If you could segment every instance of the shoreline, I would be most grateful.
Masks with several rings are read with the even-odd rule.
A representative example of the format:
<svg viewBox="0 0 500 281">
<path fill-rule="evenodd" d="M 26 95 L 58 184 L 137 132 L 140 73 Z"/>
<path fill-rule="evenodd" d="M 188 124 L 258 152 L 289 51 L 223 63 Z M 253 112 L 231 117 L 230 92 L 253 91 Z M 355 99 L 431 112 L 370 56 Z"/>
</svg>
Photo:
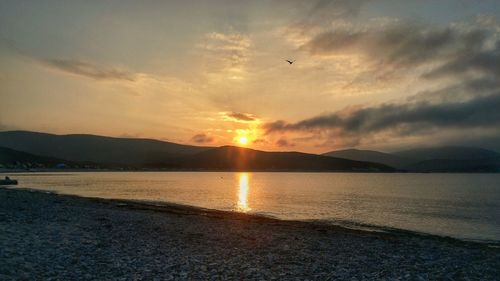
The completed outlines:
<svg viewBox="0 0 500 281">
<path fill-rule="evenodd" d="M 500 248 L 500 241 L 491 240 L 465 239 L 403 229 L 359 223 L 351 221 L 346 221 L 346 223 L 352 225 L 352 227 L 331 221 L 319 219 L 298 220 L 288 219 L 283 219 L 269 215 L 213 209 L 164 201 L 154 201 L 126 199 L 113 199 L 94 197 L 86 197 L 77 195 L 63 194 L 55 192 L 48 192 L 57 196 L 70 197 L 93 200 L 110 204 L 122 208 L 133 210 L 140 210 L 164 213 L 185 215 L 202 216 L 220 219 L 239 220 L 254 221 L 262 223 L 284 223 L 296 226 L 311 227 L 330 229 L 337 231 L 351 232 L 359 234 L 375 234 L 393 236 L 415 236 L 430 239 L 441 240 L 456 243 L 460 243 L 476 245 L 483 245 L 489 247 L 496 247 Z M 43 190 L 31 189 L 25 189 L 34 192 L 44 192 Z"/>
<path fill-rule="evenodd" d="M 500 240 L 491 240 L 469 239 L 434 234 L 385 226 L 367 224 L 351 221 L 345 221 L 346 224 L 338 223 L 332 221 L 319 219 L 296 220 L 290 219 L 283 219 L 270 215 L 254 213 L 247 213 L 235 211 L 206 208 L 197 206 L 165 201 L 156 201 L 125 199 L 120 199 L 93 197 L 87 197 L 78 195 L 58 193 L 59 192 L 32 188 L 20 188 L 16 187 L 12 188 L 7 187 L 7 189 L 18 190 L 46 194 L 68 198 L 88 200 L 100 203 L 108 204 L 117 207 L 132 210 L 137 210 L 150 211 L 169 214 L 200 216 L 221 219 L 256 221 L 264 223 L 287 223 L 291 225 L 297 225 L 321 227 L 334 229 L 338 231 L 368 233 L 384 235 L 409 236 L 414 236 L 447 241 L 453 241 L 456 243 L 469 243 L 483 245 L 490 247 L 496 247 L 500 248 Z M 0 187 L 1 189 L 6 187 Z"/>
<path fill-rule="evenodd" d="M 238 217 L 247 217 L 257 219 L 265 219 L 299 224 L 303 223 L 349 230 L 373 233 L 381 233 L 405 235 L 413 235 L 437 239 L 456 240 L 461 242 L 481 244 L 500 248 L 500 240 L 463 238 L 436 234 L 406 229 L 380 225 L 375 225 L 353 221 L 340 221 L 324 219 L 286 219 L 267 214 L 238 212 L 234 210 L 222 210 L 166 201 L 159 201 L 136 199 L 128 199 L 108 198 L 85 196 L 73 194 L 60 193 L 56 191 L 26 187 L 8 186 L 0 186 L 0 190 L 3 189 L 22 190 L 30 192 L 38 192 L 58 196 L 91 200 L 99 202 L 106 202 L 112 204 L 117 204 L 125 208 L 149 210 L 168 213 L 173 210 L 189 212 L 193 215 L 202 215 L 225 218 Z M 46 175 L 56 175 L 56 173 Z"/>
<path fill-rule="evenodd" d="M 150 204 L 129 200 L 90 198 L 14 188 L 0 188 L 0 280 L 35 279 L 91 280 L 95 279 L 148 280 L 225 280 L 229 279 L 250 280 L 292 280 L 301 279 L 318 280 L 341 279 L 371 280 L 386 279 L 393 280 L 399 278 L 417 280 L 440 279 L 470 279 L 495 280 L 500 274 L 500 249 L 486 244 L 443 237 L 406 232 L 374 232 L 349 229 L 339 226 L 303 221 L 290 221 L 240 213 L 206 209 L 176 204 Z"/>
</svg>

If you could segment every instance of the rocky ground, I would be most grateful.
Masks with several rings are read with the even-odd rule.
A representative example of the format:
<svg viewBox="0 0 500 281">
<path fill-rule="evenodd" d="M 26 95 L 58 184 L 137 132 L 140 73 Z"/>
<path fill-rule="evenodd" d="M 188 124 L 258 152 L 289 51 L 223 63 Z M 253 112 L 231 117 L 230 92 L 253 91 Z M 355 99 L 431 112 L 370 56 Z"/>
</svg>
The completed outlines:
<svg viewBox="0 0 500 281">
<path fill-rule="evenodd" d="M 500 280 L 500 249 L 496 246 L 401 232 L 379 233 L 350 230 L 332 226 L 301 222 L 283 221 L 226 212 L 212 211 L 174 205 L 154 206 L 130 201 L 89 199 L 22 190 L 0 188 L 0 280 Z"/>
</svg>

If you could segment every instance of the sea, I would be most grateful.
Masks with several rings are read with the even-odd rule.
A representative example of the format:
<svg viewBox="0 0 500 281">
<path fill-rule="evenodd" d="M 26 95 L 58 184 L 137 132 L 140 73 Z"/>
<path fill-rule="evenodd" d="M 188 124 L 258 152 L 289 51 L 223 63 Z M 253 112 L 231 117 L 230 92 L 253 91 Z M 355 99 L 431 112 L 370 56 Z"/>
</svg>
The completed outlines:
<svg viewBox="0 0 500 281">
<path fill-rule="evenodd" d="M 220 210 L 241 212 L 288 220 L 313 221 L 375 231 L 390 231 L 396 229 L 468 240 L 500 243 L 500 174 L 372 173 L 296 173 L 274 172 L 65 172 L 46 173 L 21 173 L 10 176 L 19 180 L 18 188 L 27 188 L 88 197 L 140 200 L 149 203 L 173 203 Z"/>
</svg>

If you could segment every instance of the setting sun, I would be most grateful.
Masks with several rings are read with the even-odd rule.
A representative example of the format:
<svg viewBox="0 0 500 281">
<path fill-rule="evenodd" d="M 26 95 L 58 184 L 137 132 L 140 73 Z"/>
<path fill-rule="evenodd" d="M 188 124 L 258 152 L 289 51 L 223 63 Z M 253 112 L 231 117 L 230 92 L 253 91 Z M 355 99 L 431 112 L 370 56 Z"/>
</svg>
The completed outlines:
<svg viewBox="0 0 500 281">
<path fill-rule="evenodd" d="M 259 128 L 256 127 L 259 126 L 259 122 L 257 121 L 253 124 L 252 124 L 247 128 L 243 128 L 237 129 L 235 130 L 235 134 L 233 138 L 233 143 L 237 145 L 242 146 L 253 145 L 259 138 L 260 132 Z"/>
<path fill-rule="evenodd" d="M 246 145 L 248 142 L 248 138 L 246 136 L 242 136 L 238 138 L 238 143 L 242 145 Z"/>
</svg>

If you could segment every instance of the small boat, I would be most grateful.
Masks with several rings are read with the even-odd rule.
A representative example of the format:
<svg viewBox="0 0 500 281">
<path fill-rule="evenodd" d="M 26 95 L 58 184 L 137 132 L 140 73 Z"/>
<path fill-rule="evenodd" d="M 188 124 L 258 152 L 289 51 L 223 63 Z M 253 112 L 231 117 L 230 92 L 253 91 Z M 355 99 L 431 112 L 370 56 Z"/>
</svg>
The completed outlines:
<svg viewBox="0 0 500 281">
<path fill-rule="evenodd" d="M 11 179 L 9 177 L 5 177 L 5 179 L 0 179 L 0 185 L 17 185 L 19 181 Z"/>
</svg>

